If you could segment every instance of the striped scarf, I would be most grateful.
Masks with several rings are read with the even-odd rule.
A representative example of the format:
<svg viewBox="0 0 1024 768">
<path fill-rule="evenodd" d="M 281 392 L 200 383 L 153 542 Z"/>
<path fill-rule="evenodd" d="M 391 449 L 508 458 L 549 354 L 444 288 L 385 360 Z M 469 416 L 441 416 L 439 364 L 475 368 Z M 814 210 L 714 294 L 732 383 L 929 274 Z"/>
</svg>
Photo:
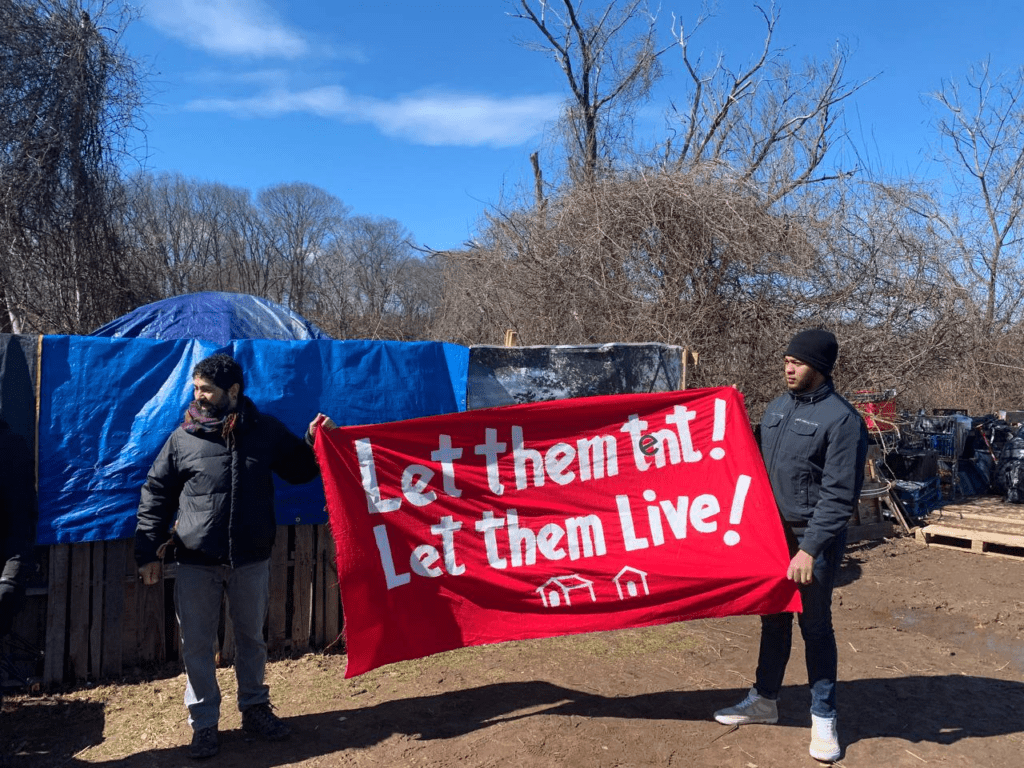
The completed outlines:
<svg viewBox="0 0 1024 768">
<path fill-rule="evenodd" d="M 240 419 L 239 411 L 233 411 L 222 416 L 213 416 L 203 414 L 196 401 L 192 401 L 186 411 L 183 425 L 183 429 L 191 434 L 202 433 L 218 433 L 227 443 Z"/>
</svg>

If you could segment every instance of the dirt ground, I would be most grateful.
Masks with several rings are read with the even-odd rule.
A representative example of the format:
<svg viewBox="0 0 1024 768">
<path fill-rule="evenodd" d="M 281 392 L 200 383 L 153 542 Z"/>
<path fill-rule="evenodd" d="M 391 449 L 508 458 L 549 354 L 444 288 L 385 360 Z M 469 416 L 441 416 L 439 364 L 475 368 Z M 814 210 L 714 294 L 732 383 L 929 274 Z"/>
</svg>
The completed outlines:
<svg viewBox="0 0 1024 768">
<path fill-rule="evenodd" d="M 713 721 L 712 712 L 743 697 L 751 684 L 758 636 L 758 618 L 736 617 L 642 629 L 478 647 L 394 665 L 345 681 L 342 655 L 314 655 L 271 662 L 267 674 L 275 707 L 295 728 L 290 741 L 272 744 L 245 741 L 234 706 L 232 670 L 221 670 L 225 698 L 220 755 L 201 764 L 231 768 L 273 768 L 277 766 L 564 766 L 568 767 L 661 766 L 760 768 L 818 765 L 808 754 L 809 698 L 798 639 L 780 705 L 780 723 L 730 729 Z M 835 600 L 835 617 L 840 653 L 840 737 L 844 750 L 841 766 L 1016 766 L 1024 764 L 1024 622 L 1024 560 L 930 547 L 906 537 L 850 545 Z M 182 703 L 184 678 L 174 671 L 168 676 L 41 696 L 17 695 L 6 698 L 0 720 L 1 765 L 34 768 L 57 766 L 163 767 L 193 765 L 184 751 L 190 737 Z"/>
</svg>

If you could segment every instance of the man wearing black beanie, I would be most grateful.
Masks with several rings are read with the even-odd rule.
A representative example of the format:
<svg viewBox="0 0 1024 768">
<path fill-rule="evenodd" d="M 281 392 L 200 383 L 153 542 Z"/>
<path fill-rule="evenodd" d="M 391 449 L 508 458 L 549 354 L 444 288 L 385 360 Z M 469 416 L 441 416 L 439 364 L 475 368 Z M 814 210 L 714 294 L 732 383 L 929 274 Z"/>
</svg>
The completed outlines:
<svg viewBox="0 0 1024 768">
<path fill-rule="evenodd" d="M 860 496 L 867 450 L 867 431 L 860 413 L 835 391 L 831 376 L 839 351 L 835 335 L 822 329 L 799 331 L 791 340 L 784 355 L 784 374 L 788 391 L 768 405 L 761 423 L 762 454 L 780 513 L 795 536 L 797 548 L 788 568 L 786 577 L 799 583 L 803 608 L 798 618 L 804 644 L 811 699 L 812 731 L 809 754 L 817 760 L 830 763 L 840 758 L 836 711 L 837 647 L 831 617 L 832 593 L 846 541 L 847 525 Z M 755 684 L 741 703 L 714 713 L 717 721 L 730 725 L 778 722 L 778 699 L 790 653 L 792 638 L 792 613 L 762 616 L 762 630 Z"/>
</svg>

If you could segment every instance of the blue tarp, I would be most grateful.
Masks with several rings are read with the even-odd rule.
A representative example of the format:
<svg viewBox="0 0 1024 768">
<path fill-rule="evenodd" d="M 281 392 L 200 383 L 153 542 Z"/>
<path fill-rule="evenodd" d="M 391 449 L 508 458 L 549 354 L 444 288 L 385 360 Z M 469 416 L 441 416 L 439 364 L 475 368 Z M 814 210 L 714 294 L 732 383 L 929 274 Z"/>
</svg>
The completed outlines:
<svg viewBox="0 0 1024 768">
<path fill-rule="evenodd" d="M 181 339 L 204 339 L 224 346 L 233 340 L 244 339 L 311 340 L 332 338 L 315 325 L 290 309 L 263 298 L 250 295 L 224 292 L 203 292 L 172 297 L 140 307 L 94 331 L 91 336 L 118 338 Z"/>
<path fill-rule="evenodd" d="M 281 418 L 296 434 L 302 434 L 317 411 L 328 414 L 340 425 L 384 422 L 465 410 L 469 348 L 440 342 L 300 341 L 243 340 L 221 345 L 210 341 L 45 336 L 42 344 L 39 425 L 39 545 L 129 538 L 133 536 L 140 489 L 160 446 L 180 422 L 191 396 L 191 369 L 201 359 L 220 350 L 237 358 L 246 374 L 246 392 L 261 410 Z M 296 487 L 276 481 L 278 524 L 325 523 L 323 488 L 319 481 Z"/>
</svg>

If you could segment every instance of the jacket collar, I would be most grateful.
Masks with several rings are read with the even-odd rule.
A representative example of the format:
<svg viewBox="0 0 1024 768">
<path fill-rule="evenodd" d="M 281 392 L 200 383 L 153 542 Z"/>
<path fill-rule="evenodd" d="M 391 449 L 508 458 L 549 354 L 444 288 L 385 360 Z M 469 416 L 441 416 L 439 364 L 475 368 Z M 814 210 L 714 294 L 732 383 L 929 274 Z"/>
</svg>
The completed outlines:
<svg viewBox="0 0 1024 768">
<path fill-rule="evenodd" d="M 795 393 L 789 392 L 792 399 L 799 403 L 816 403 L 826 398 L 834 392 L 834 385 L 831 377 L 827 377 L 823 383 L 817 388 L 809 392 Z"/>
</svg>

